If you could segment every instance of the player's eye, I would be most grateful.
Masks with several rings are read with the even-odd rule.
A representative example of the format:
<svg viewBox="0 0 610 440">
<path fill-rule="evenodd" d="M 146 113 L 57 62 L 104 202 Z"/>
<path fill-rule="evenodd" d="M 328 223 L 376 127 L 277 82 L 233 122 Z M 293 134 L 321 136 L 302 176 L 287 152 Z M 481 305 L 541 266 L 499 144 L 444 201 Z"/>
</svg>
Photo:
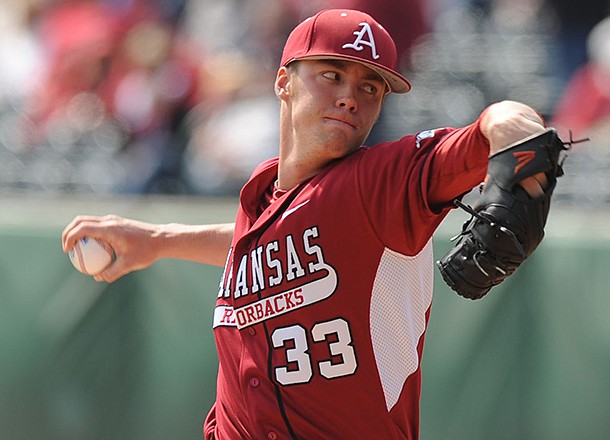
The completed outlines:
<svg viewBox="0 0 610 440">
<path fill-rule="evenodd" d="M 339 73 L 335 71 L 326 71 L 321 74 L 326 78 L 334 81 L 338 81 L 341 78 Z"/>
<path fill-rule="evenodd" d="M 366 84 L 363 86 L 363 90 L 368 93 L 372 95 L 376 94 L 378 92 L 378 88 L 375 85 L 371 84 Z"/>
</svg>

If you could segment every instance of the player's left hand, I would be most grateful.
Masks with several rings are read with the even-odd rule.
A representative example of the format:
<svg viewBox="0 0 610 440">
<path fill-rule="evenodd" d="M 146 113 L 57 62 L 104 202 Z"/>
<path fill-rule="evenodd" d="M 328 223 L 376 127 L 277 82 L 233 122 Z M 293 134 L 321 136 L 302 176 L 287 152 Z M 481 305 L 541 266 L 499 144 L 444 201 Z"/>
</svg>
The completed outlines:
<svg viewBox="0 0 610 440">
<path fill-rule="evenodd" d="M 464 205 L 458 200 L 456 204 L 463 207 L 474 216 L 465 224 L 455 247 L 437 263 L 445 282 L 460 295 L 472 299 L 481 298 L 493 287 L 512 274 L 536 248 L 542 240 L 556 178 L 562 175 L 563 171 L 559 162 L 560 152 L 567 149 L 566 144 L 560 140 L 554 129 L 548 129 L 541 134 L 505 149 L 491 156 L 488 168 L 488 174 L 481 195 L 472 208 Z"/>
</svg>

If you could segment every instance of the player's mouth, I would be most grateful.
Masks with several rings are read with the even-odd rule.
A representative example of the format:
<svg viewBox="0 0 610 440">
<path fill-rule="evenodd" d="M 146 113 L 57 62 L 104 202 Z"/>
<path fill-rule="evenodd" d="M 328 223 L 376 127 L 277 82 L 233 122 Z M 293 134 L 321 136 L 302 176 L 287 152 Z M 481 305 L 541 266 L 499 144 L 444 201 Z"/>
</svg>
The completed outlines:
<svg viewBox="0 0 610 440">
<path fill-rule="evenodd" d="M 335 117 L 325 117 L 325 121 L 330 123 L 348 127 L 354 130 L 358 129 L 357 128 L 355 124 L 347 120 Z"/>
</svg>

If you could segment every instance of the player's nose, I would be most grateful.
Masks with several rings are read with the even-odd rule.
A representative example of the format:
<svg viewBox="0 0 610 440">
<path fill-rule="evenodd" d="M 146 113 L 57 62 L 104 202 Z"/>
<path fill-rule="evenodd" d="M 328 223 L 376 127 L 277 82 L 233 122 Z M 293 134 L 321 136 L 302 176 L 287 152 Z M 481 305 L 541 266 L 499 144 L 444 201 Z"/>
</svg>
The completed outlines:
<svg viewBox="0 0 610 440">
<path fill-rule="evenodd" d="M 336 104 L 339 108 L 349 111 L 351 113 L 357 112 L 358 108 L 358 104 L 353 91 L 348 89 L 350 88 L 346 87 L 342 89 L 342 93 L 338 96 Z"/>
</svg>

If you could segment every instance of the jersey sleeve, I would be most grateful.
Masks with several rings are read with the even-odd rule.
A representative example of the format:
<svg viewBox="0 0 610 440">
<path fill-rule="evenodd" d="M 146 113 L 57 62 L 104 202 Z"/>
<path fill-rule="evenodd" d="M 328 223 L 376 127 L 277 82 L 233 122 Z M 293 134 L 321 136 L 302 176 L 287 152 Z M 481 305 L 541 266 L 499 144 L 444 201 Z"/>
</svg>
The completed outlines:
<svg viewBox="0 0 610 440">
<path fill-rule="evenodd" d="M 426 167 L 425 181 L 421 184 L 427 184 L 425 191 L 428 206 L 434 209 L 442 208 L 483 181 L 487 167 L 489 152 L 489 142 L 479 128 L 480 117 L 476 122 L 462 129 L 456 130 L 443 136 L 439 143 L 432 147 L 430 162 Z"/>
<path fill-rule="evenodd" d="M 393 250 L 409 255 L 417 254 L 428 241 L 452 205 L 453 199 L 461 196 L 483 181 L 487 167 L 489 143 L 479 129 L 479 119 L 472 124 L 459 129 L 445 128 L 421 132 L 416 135 L 410 135 L 393 142 L 382 143 L 367 150 L 361 156 L 358 168 L 358 189 L 372 225 L 381 241 Z"/>
</svg>

